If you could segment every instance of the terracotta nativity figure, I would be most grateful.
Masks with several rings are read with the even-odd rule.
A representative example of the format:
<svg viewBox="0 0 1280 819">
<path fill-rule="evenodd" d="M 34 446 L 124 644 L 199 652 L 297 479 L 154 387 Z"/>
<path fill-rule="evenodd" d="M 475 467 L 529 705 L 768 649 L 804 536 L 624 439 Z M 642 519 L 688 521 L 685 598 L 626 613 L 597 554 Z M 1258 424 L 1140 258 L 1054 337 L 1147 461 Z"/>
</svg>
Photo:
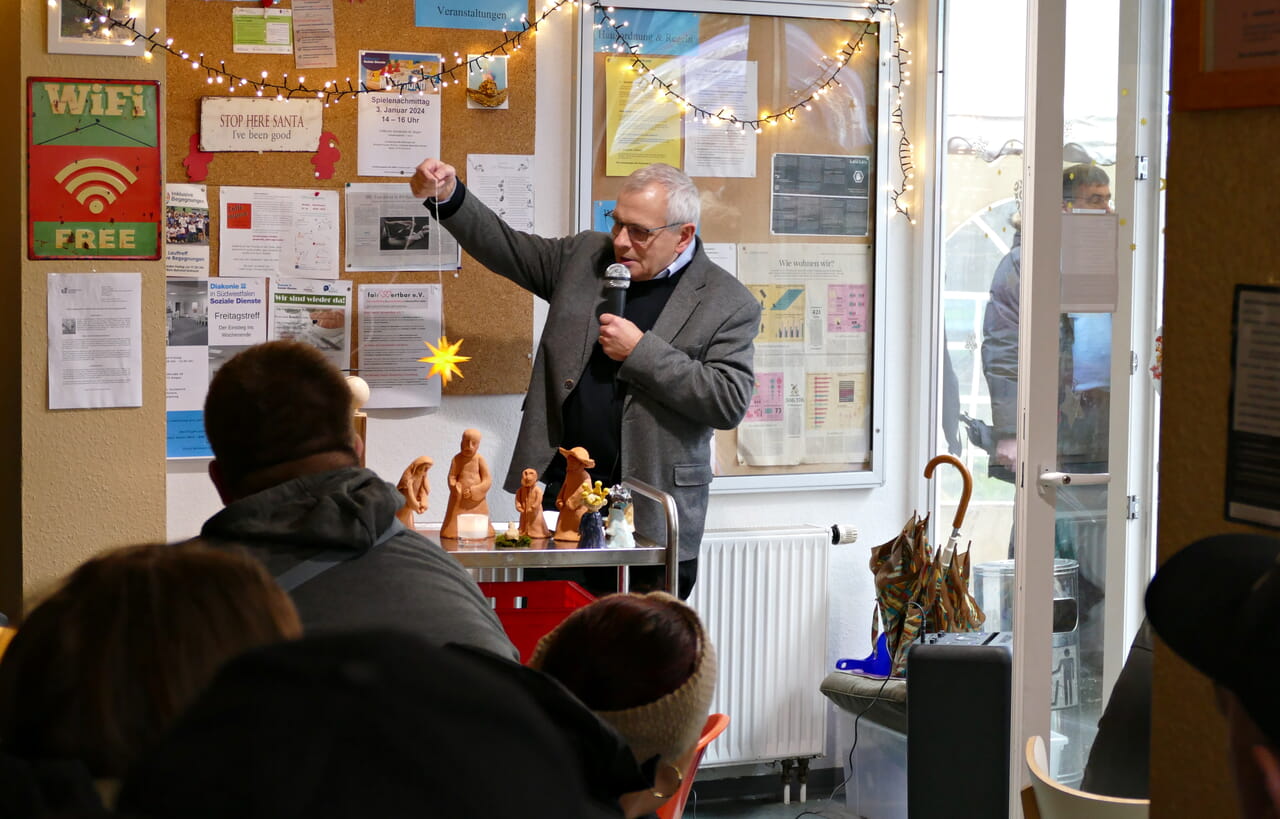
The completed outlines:
<svg viewBox="0 0 1280 819">
<path fill-rule="evenodd" d="M 587 510 L 582 500 L 581 493 L 583 483 L 590 485 L 590 476 L 587 470 L 595 465 L 585 448 L 578 446 L 571 449 L 559 448 L 566 461 L 566 472 L 562 486 L 556 500 L 556 507 L 559 513 L 553 539 L 559 541 L 576 542 L 580 540 L 579 529 L 581 519 Z"/>
<path fill-rule="evenodd" d="M 491 476 L 486 460 L 478 452 L 481 435 L 477 429 L 466 429 L 463 434 L 459 453 L 453 457 L 448 476 L 450 494 L 440 532 L 441 537 L 457 538 L 457 519 L 460 514 L 481 514 L 489 517 L 487 493 L 491 486 Z M 488 535 L 492 537 L 494 532 L 490 521 Z"/>
<path fill-rule="evenodd" d="M 422 514 L 427 511 L 430 488 L 427 476 L 428 471 L 433 465 L 433 459 L 427 456 L 420 456 L 405 469 L 396 487 L 405 496 L 405 503 L 397 514 L 398 519 L 409 529 L 415 528 L 415 514 Z"/>
<path fill-rule="evenodd" d="M 519 514 L 519 533 L 537 539 L 551 538 L 551 533 L 546 524 L 542 508 L 543 490 L 538 484 L 538 472 L 532 468 L 526 468 L 522 473 L 521 485 L 515 496 L 515 507 Z"/>
</svg>

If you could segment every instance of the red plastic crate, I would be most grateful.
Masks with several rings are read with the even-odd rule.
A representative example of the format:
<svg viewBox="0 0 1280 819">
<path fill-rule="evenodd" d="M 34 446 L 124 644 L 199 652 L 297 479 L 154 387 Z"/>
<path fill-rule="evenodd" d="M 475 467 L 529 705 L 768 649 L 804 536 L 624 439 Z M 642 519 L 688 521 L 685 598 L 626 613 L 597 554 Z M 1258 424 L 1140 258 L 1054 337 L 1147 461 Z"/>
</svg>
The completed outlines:
<svg viewBox="0 0 1280 819">
<path fill-rule="evenodd" d="M 574 610 L 592 602 L 595 598 L 578 584 L 571 581 L 524 581 L 520 582 L 479 582 L 483 594 L 494 602 L 494 609 L 508 636 L 519 652 L 522 663 L 527 663 L 541 638 L 555 628 Z"/>
</svg>

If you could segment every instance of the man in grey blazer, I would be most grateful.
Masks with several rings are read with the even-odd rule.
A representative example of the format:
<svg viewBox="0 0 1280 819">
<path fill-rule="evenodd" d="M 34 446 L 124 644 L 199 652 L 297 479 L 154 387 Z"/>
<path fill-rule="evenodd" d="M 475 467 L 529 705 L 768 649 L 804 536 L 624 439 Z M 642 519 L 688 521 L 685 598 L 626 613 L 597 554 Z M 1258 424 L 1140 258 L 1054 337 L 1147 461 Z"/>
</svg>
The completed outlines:
<svg viewBox="0 0 1280 819">
<path fill-rule="evenodd" d="M 695 579 L 711 481 L 710 444 L 713 429 L 733 429 L 743 418 L 754 388 L 753 341 L 759 327 L 760 305 L 743 285 L 707 257 L 696 234 L 700 205 L 698 190 L 687 176 L 669 165 L 652 165 L 631 173 L 618 192 L 611 234 L 589 230 L 568 237 L 546 238 L 514 230 L 462 186 L 452 165 L 429 158 L 418 165 L 410 186 L 466 251 L 486 267 L 550 303 L 536 356 L 517 442 L 504 487 L 510 492 L 518 490 L 522 469 L 533 467 L 548 485 L 548 499 L 565 473 L 558 447 L 585 446 L 596 463 L 591 476 L 610 485 L 631 476 L 671 493 L 679 510 L 680 597 L 687 597 Z M 631 281 L 623 317 L 604 311 L 604 270 L 613 262 L 627 266 Z M 635 497 L 635 522 L 640 533 L 661 542 L 666 520 L 658 503 Z M 633 588 L 661 587 L 661 569 L 651 576 L 632 570 Z"/>
</svg>

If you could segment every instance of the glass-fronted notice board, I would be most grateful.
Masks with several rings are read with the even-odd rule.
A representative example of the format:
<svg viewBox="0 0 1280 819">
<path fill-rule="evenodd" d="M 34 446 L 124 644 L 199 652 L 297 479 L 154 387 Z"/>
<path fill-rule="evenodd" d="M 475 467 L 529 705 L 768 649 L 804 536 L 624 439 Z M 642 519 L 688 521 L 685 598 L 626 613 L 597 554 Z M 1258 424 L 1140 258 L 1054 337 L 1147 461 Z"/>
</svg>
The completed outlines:
<svg viewBox="0 0 1280 819">
<path fill-rule="evenodd" d="M 659 161 L 684 170 L 702 194 L 699 234 L 708 257 L 737 277 L 759 301 L 763 314 L 755 342 L 755 389 L 746 417 L 737 429 L 715 434 L 715 489 L 724 491 L 881 484 L 882 328 L 889 164 L 889 20 L 868 10 L 832 5 L 773 3 L 767 5 L 724 1 L 696 14 L 637 2 L 626 7 L 584 6 L 579 122 L 580 211 L 592 227 L 606 231 L 621 181 L 634 170 Z"/>
</svg>

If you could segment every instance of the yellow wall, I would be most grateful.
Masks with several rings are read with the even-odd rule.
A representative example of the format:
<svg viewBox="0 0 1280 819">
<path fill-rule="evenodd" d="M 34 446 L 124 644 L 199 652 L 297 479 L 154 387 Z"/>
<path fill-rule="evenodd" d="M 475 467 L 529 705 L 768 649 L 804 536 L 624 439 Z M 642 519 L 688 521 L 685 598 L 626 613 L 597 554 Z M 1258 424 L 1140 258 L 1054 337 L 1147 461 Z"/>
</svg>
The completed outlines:
<svg viewBox="0 0 1280 819">
<path fill-rule="evenodd" d="M 0 1 L 0 58 L 11 125 L 0 129 L 0 156 L 8 157 L 0 203 L 0 245 L 9 259 L 0 288 L 0 349 L 16 352 L 15 365 L 0 377 L 0 394 L 12 397 L 0 403 L 0 462 L 8 465 L 0 484 L 0 514 L 7 525 L 0 546 L 0 611 L 15 613 L 21 603 L 97 551 L 119 544 L 163 539 L 165 514 L 164 406 L 165 369 L 163 325 L 165 283 L 162 261 L 70 262 L 31 261 L 26 258 L 26 78 L 32 76 L 51 76 L 164 80 L 163 60 L 47 54 L 47 0 Z M 142 408 L 53 412 L 47 409 L 46 326 L 46 274 L 52 272 L 90 272 L 141 271 L 143 280 L 142 318 L 143 404 Z M 163 0 L 151 0 L 147 24 L 163 27 Z"/>
<path fill-rule="evenodd" d="M 1224 503 L 1233 291 L 1236 283 L 1280 284 L 1280 232 L 1277 228 L 1276 186 L 1280 171 L 1275 142 L 1280 131 L 1280 111 L 1272 109 L 1179 113 L 1171 117 L 1168 177 L 1164 365 L 1158 544 L 1161 561 L 1197 538 L 1222 531 L 1251 531 L 1251 527 L 1225 522 Z M 1230 816 L 1233 797 L 1225 762 L 1223 726 L 1214 709 L 1209 684 L 1161 645 L 1156 652 L 1155 673 L 1152 784 L 1154 817 Z"/>
</svg>

